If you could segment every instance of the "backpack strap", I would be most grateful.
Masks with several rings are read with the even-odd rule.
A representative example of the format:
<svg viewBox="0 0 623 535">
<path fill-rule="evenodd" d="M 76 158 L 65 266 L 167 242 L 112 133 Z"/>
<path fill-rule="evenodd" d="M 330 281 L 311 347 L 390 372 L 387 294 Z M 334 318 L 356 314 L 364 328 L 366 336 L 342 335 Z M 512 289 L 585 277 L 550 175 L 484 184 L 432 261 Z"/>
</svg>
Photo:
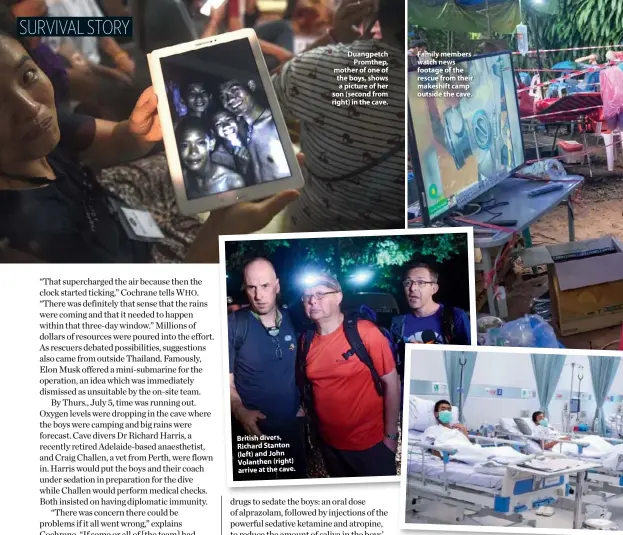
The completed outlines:
<svg viewBox="0 0 623 535">
<path fill-rule="evenodd" d="M 370 356 L 358 330 L 358 325 L 359 317 L 355 314 L 345 318 L 343 325 L 344 333 L 352 349 L 342 355 L 346 360 L 353 355 L 357 356 L 361 362 L 369 368 L 376 390 L 379 396 L 383 396 L 384 392 L 383 384 Z"/>
<path fill-rule="evenodd" d="M 455 311 L 454 307 L 444 305 L 442 317 L 442 325 L 444 344 L 451 344 L 460 343 L 456 339 Z"/>
<path fill-rule="evenodd" d="M 299 345 L 299 350 L 297 353 L 297 368 L 301 374 L 301 378 L 304 378 L 306 381 L 306 370 L 307 358 L 311 345 L 315 332 L 313 329 L 308 329 L 304 331 L 300 338 Z"/>
<path fill-rule="evenodd" d="M 313 392 L 311 383 L 307 377 L 307 358 L 315 333 L 315 329 L 308 329 L 300 336 L 299 343 L 299 347 L 296 358 L 296 381 L 301 399 L 302 405 L 305 411 L 307 432 L 309 441 L 312 446 L 318 446 L 320 442 L 318 428 L 318 423 L 314 408 Z"/>
<path fill-rule="evenodd" d="M 312 389 L 311 384 L 307 377 L 307 358 L 315 332 L 315 329 L 309 329 L 304 331 L 299 340 L 299 351 L 297 351 L 296 364 L 296 380 L 305 410 L 311 416 L 310 411 L 313 411 L 313 406 Z"/>
<path fill-rule="evenodd" d="M 402 314 L 392 318 L 390 330 L 391 334 L 394 339 L 395 346 L 404 342 L 404 331 L 406 320 L 406 315 Z"/>
<path fill-rule="evenodd" d="M 402 378 L 404 371 L 404 365 L 406 349 L 406 343 L 404 339 L 404 332 L 406 320 L 406 315 L 399 315 L 392 318 L 390 333 L 394 343 L 393 349 L 394 348 L 398 373 Z"/>
<path fill-rule="evenodd" d="M 237 310 L 233 313 L 234 335 L 234 344 L 236 355 L 244 344 L 248 335 L 250 310 L 247 308 Z"/>
</svg>

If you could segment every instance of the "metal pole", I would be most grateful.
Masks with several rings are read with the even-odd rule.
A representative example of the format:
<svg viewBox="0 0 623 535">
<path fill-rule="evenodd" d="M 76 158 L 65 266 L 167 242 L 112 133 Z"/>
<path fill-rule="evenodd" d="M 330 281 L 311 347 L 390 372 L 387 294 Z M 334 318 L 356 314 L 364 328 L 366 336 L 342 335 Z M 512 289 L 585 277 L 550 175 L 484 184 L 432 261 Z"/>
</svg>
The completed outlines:
<svg viewBox="0 0 623 535">
<path fill-rule="evenodd" d="M 583 366 L 579 365 L 581 366 L 578 366 L 579 371 L 578 372 L 578 381 L 579 379 L 578 388 L 578 397 L 577 395 L 578 403 L 578 412 L 576 415 L 576 422 L 579 422 L 580 417 L 581 401 L 580 403 L 581 395 L 581 383 L 584 377 L 583 372 Z"/>
<path fill-rule="evenodd" d="M 574 506 L 573 519 L 573 529 L 580 529 L 582 526 L 582 505 L 584 490 L 584 482 L 587 475 L 587 471 L 582 471 L 577 474 L 577 483 L 575 491 L 576 493 Z"/>
<path fill-rule="evenodd" d="M 464 368 L 468 359 L 459 356 L 459 364 L 461 369 L 460 374 L 459 397 L 459 422 L 464 424 L 463 419 L 463 386 Z"/>
<path fill-rule="evenodd" d="M 490 39 L 492 38 L 491 29 L 491 25 L 489 9 L 489 0 L 486 0 L 486 12 L 488 31 L 488 39 Z"/>
<path fill-rule="evenodd" d="M 539 40 L 538 35 L 539 37 L 538 16 L 536 15 L 534 16 L 535 28 L 534 36 L 535 40 L 535 45 L 537 56 L 537 66 L 540 72 L 542 72 L 542 68 L 543 70 L 541 59 L 539 45 Z"/>
<path fill-rule="evenodd" d="M 568 404 L 567 417 L 567 432 L 570 432 L 571 419 L 571 415 L 570 411 L 571 407 L 571 401 L 573 394 L 574 374 L 574 370 L 576 365 L 575 363 L 571 363 L 572 370 L 571 375 L 571 380 L 570 395 Z"/>
</svg>

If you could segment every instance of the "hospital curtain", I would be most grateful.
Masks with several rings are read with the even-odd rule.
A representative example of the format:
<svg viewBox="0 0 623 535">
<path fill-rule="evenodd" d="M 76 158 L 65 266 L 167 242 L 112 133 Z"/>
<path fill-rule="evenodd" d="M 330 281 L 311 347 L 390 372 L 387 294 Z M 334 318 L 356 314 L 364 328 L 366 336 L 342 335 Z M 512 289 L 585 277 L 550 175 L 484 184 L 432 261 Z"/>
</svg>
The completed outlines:
<svg viewBox="0 0 623 535">
<path fill-rule="evenodd" d="M 552 398 L 561 375 L 565 360 L 565 355 L 533 354 L 531 356 L 534 375 L 535 377 L 540 406 L 540 410 L 546 413 L 550 402 Z"/>
<path fill-rule="evenodd" d="M 593 431 L 605 437 L 606 432 L 606 426 L 603 409 L 605 399 L 609 392 L 617 372 L 619 365 L 620 357 L 594 356 L 589 356 L 589 362 L 593 388 L 596 404 L 596 408 L 593 425 Z M 597 429 L 594 424 L 598 421 Z"/>
<path fill-rule="evenodd" d="M 463 409 L 462 405 L 465 401 L 468 395 L 472 379 L 477 354 L 476 352 L 456 351 L 445 351 L 444 356 L 449 395 L 452 406 L 458 406 L 459 410 L 459 422 L 464 423 Z M 462 404 L 459 405 L 461 389 L 462 389 Z"/>
</svg>

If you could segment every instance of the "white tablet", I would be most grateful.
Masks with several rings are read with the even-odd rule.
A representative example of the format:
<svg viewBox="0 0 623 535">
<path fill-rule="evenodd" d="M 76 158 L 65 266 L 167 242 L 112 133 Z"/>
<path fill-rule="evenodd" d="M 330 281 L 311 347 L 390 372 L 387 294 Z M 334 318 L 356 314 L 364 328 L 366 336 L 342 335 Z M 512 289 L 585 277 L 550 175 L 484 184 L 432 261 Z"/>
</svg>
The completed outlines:
<svg viewBox="0 0 623 535">
<path fill-rule="evenodd" d="M 303 185 L 303 179 L 287 129 L 255 32 L 249 28 L 157 50 L 148 55 L 151 75 L 158 102 L 158 109 L 169 168 L 181 214 L 189 215 L 212 210 L 240 202 L 261 199 L 287 189 L 300 189 Z"/>
</svg>

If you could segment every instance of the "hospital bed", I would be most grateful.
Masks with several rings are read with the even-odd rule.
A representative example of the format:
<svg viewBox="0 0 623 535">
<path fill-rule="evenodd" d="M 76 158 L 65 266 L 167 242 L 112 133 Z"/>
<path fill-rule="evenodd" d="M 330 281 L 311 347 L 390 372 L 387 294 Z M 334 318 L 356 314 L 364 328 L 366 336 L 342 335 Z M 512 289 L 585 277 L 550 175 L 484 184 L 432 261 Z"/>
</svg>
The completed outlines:
<svg viewBox="0 0 623 535">
<path fill-rule="evenodd" d="M 611 498 L 623 494 L 623 448 L 620 452 L 594 452 L 586 449 L 589 444 L 582 436 L 570 434 L 574 440 L 560 440 L 560 446 L 556 445 L 553 449 L 562 452 L 564 444 L 574 444 L 577 448 L 565 447 L 564 451 L 565 455 L 591 462 L 599 465 L 587 472 L 585 491 L 590 494 L 597 494 L 603 499 L 603 507 L 607 508 L 607 501 Z M 496 429 L 496 436 L 519 440 L 525 440 L 528 444 L 528 451 L 535 453 L 542 450 L 543 446 L 542 442 L 527 434 L 528 430 L 532 431 L 535 425 L 530 418 L 502 418 Z M 623 444 L 622 440 L 606 438 L 604 439 L 613 444 Z M 518 425 L 522 424 L 522 430 Z"/>
<path fill-rule="evenodd" d="M 578 460 L 547 472 L 526 466 L 526 461 L 536 460 L 537 454 L 524 457 L 521 464 L 512 462 L 504 466 L 492 466 L 490 462 L 479 466 L 453 461 L 456 450 L 452 448 L 443 448 L 422 442 L 423 432 L 429 425 L 435 425 L 432 402 L 411 395 L 410 406 L 407 463 L 407 500 L 412 499 L 415 503 L 428 501 L 442 504 L 441 515 L 436 520 L 450 525 L 470 521 L 481 525 L 480 519 L 487 517 L 502 518 L 513 526 L 521 525 L 535 527 L 537 521 L 524 518 L 523 513 L 555 502 L 560 497 L 568 495 L 570 489 L 569 480 L 570 475 L 583 474 L 598 464 Z M 520 448 L 527 446 L 525 440 L 507 440 L 498 438 L 469 437 L 477 441 Z M 582 485 L 584 477 L 578 477 L 580 489 L 576 496 L 576 507 L 574 511 L 574 527 L 581 527 L 582 517 Z M 540 454 L 541 460 L 562 460 L 561 456 L 553 454 Z M 424 506 L 416 512 L 423 518 L 428 514 Z M 439 452 L 440 457 L 433 455 L 433 451 Z"/>
<path fill-rule="evenodd" d="M 584 460 L 598 461 L 609 473 L 620 473 L 623 477 L 623 448 L 620 453 L 615 455 L 611 452 L 587 451 L 590 444 L 587 440 L 587 434 L 568 433 L 570 440 L 558 440 L 559 444 L 552 450 Z M 543 450 L 543 441 L 532 436 L 532 431 L 535 425 L 530 418 L 502 418 L 496 429 L 496 436 L 500 438 L 507 438 L 515 440 L 523 440 L 527 442 L 529 451 L 533 454 Z M 613 445 L 623 445 L 623 440 L 605 437 L 601 438 Z M 574 448 L 564 447 L 569 444 L 575 446 Z M 522 424 L 523 430 L 519 427 L 518 423 Z"/>
</svg>

